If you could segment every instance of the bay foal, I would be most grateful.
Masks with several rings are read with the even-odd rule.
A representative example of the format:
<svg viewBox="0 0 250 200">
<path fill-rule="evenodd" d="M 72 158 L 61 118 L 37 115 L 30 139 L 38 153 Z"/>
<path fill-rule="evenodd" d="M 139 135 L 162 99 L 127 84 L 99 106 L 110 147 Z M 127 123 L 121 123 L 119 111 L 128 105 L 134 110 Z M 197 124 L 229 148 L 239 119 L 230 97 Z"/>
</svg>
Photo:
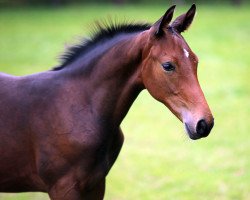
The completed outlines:
<svg viewBox="0 0 250 200">
<path fill-rule="evenodd" d="M 153 97 L 164 104 L 183 122 L 187 132 L 191 139 L 199 139 L 208 135 L 213 125 L 213 118 L 197 79 L 197 71 L 198 59 L 180 34 L 192 24 L 196 9 L 194 4 L 188 12 L 180 16 L 171 23 L 175 6 L 169 8 L 165 14 L 153 25 L 143 24 L 127 24 L 103 26 L 99 24 L 99 28 L 92 38 L 84 41 L 77 46 L 71 47 L 65 55 L 60 66 L 50 71 L 21 77 L 16 77 L 4 74 L 0 74 L 0 192 L 9 192 L 39 191 L 47 192 L 52 200 L 78 200 L 82 199 L 93 200 L 103 199 L 105 188 L 105 178 L 115 161 L 123 144 L 123 134 L 120 128 L 121 123 L 135 99 L 143 89 L 147 89 Z"/>
</svg>

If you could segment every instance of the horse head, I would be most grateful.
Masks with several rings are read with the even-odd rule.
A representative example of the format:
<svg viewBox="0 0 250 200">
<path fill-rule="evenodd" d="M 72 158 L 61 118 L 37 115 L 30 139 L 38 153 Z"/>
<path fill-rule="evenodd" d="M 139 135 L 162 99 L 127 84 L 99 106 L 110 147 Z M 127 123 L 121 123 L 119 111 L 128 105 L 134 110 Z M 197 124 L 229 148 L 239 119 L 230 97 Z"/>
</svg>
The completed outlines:
<svg viewBox="0 0 250 200">
<path fill-rule="evenodd" d="M 208 136 L 214 124 L 214 120 L 209 107 L 199 84 L 197 76 L 198 58 L 186 42 L 182 36 L 181 33 L 188 29 L 192 22 L 196 11 L 196 6 L 192 4 L 192 7 L 184 14 L 178 17 L 171 23 L 175 7 L 173 6 L 167 10 L 165 14 L 156 22 L 152 26 L 150 29 L 144 32 L 145 47 L 142 54 L 143 58 L 141 69 L 141 78 L 145 87 L 153 97 L 167 106 L 184 124 L 186 131 L 191 139 L 197 139 Z"/>
</svg>

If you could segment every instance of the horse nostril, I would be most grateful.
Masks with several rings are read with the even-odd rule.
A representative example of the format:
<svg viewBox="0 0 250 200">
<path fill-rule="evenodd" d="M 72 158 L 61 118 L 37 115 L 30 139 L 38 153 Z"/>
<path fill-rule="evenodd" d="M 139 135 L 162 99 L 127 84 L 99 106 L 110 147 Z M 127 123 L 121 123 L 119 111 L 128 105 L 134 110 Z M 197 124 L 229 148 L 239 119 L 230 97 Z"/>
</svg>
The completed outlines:
<svg viewBox="0 0 250 200">
<path fill-rule="evenodd" d="M 203 120 L 201 120 L 197 123 L 196 130 L 197 134 L 201 136 L 207 136 L 209 131 L 208 130 L 208 126 L 205 120 L 201 119 Z"/>
</svg>

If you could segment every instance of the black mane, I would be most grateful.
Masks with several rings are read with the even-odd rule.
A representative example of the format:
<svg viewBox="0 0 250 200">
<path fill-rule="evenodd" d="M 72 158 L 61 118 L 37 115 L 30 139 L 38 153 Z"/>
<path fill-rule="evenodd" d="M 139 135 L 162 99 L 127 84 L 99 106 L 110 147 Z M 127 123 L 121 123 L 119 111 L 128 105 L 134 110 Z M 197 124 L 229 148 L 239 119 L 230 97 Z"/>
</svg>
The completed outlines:
<svg viewBox="0 0 250 200">
<path fill-rule="evenodd" d="M 101 23 L 97 22 L 92 32 L 92 34 L 90 38 L 83 38 L 80 44 L 75 45 L 68 48 L 64 54 L 60 57 L 61 63 L 59 66 L 54 68 L 53 70 L 55 71 L 60 70 L 64 68 L 69 64 L 71 63 L 81 55 L 83 54 L 92 48 L 100 42 L 106 39 L 109 39 L 119 34 L 124 33 L 131 33 L 143 31 L 148 30 L 151 26 L 150 24 L 144 23 L 123 23 L 103 22 Z"/>
</svg>

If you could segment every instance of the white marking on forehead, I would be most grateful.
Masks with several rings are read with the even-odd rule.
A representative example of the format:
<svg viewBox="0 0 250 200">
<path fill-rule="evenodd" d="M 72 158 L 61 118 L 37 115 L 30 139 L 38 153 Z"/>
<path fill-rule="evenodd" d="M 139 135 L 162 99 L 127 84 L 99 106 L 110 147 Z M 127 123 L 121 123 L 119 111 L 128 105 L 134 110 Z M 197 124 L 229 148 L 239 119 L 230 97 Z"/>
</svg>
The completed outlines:
<svg viewBox="0 0 250 200">
<path fill-rule="evenodd" d="M 184 47 L 183 49 L 184 53 L 187 58 L 189 57 L 189 53 Z"/>
</svg>

